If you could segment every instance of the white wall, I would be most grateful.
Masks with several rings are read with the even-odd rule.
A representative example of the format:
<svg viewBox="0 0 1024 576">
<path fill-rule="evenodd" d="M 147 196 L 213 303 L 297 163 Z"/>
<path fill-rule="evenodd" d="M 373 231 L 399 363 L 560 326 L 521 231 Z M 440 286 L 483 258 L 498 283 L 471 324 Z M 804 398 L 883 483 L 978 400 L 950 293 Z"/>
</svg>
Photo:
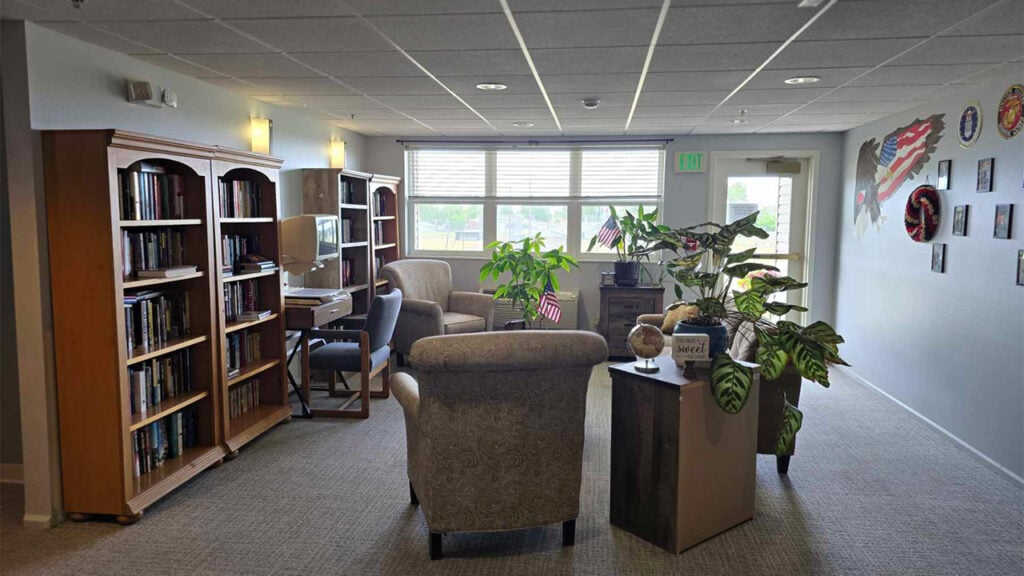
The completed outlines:
<svg viewBox="0 0 1024 576">
<path fill-rule="evenodd" d="M 672 168 L 677 151 L 741 151 L 750 152 L 791 150 L 818 151 L 819 159 L 815 188 L 814 210 L 815 230 L 812 240 L 815 256 L 812 267 L 812 279 L 809 294 L 812 305 L 811 317 L 828 321 L 834 319 L 834 257 L 836 250 L 835 232 L 838 222 L 840 191 L 840 167 L 842 136 L 837 133 L 824 134 L 727 135 L 707 136 L 676 136 L 666 151 L 664 223 L 672 227 L 680 227 L 703 222 L 708 216 L 708 191 L 710 172 L 702 174 L 676 174 Z M 562 281 L 562 290 L 581 290 L 580 328 L 592 329 L 598 322 L 600 299 L 599 285 L 601 271 L 610 271 L 613 263 L 609 262 L 582 262 L 580 270 L 575 270 Z M 404 151 L 394 137 L 371 137 L 369 141 L 369 170 L 404 175 Z M 460 290 L 477 290 L 481 259 L 465 258 L 450 258 L 455 286 Z M 666 305 L 674 297 L 670 288 L 665 295 Z"/>
<path fill-rule="evenodd" d="M 847 340 L 841 351 L 856 373 L 1019 476 L 1024 475 L 1024 287 L 1014 285 L 1017 251 L 1024 248 L 1024 133 L 1007 142 L 996 132 L 996 108 L 1005 87 L 1024 79 L 1019 67 L 1016 73 L 993 83 L 970 87 L 955 96 L 849 131 L 844 139 L 842 208 L 837 281 L 837 329 Z M 856 236 L 853 218 L 855 171 L 859 147 L 867 139 L 881 140 L 893 129 L 933 114 L 945 114 L 945 134 L 921 174 L 906 183 L 881 209 L 886 220 L 879 231 L 870 226 L 862 238 Z M 952 159 L 951 189 L 942 193 L 941 229 L 932 242 L 947 243 L 946 274 L 930 272 L 931 245 L 912 241 L 904 231 L 902 216 L 908 194 L 929 178 L 935 184 L 938 160 Z M 972 148 L 959 147 L 956 131 L 961 108 L 969 98 L 982 102 L 983 134 Z M 992 238 L 995 204 L 1015 203 L 1016 224 L 1011 241 Z M 994 192 L 975 193 L 977 160 L 995 156 Z M 962 204 L 970 205 L 968 237 L 952 236 L 952 207 Z"/>
</svg>

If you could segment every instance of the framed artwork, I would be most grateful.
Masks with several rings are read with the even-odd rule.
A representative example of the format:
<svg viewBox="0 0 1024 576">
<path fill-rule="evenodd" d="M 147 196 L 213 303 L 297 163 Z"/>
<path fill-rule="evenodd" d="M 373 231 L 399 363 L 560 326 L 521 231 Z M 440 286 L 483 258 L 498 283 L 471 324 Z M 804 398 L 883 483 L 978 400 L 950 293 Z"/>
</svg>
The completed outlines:
<svg viewBox="0 0 1024 576">
<path fill-rule="evenodd" d="M 951 160 L 943 160 L 938 162 L 937 190 L 948 190 L 951 173 Z"/>
<path fill-rule="evenodd" d="M 1024 250 L 1019 250 L 1018 253 L 1016 273 L 1016 285 L 1020 286 L 1024 286 Z"/>
<path fill-rule="evenodd" d="M 977 182 L 977 192 L 991 192 L 993 189 L 992 181 L 994 169 L 994 158 L 987 158 L 978 161 Z"/>
<path fill-rule="evenodd" d="M 945 259 L 946 244 L 942 243 L 937 243 L 932 245 L 931 271 L 938 273 L 944 273 L 945 271 L 944 267 Z"/>
<path fill-rule="evenodd" d="M 1012 235 L 1013 204 L 1003 204 L 1001 205 L 996 205 L 995 213 L 994 230 L 993 237 L 1001 239 L 1010 239 Z"/>
<path fill-rule="evenodd" d="M 958 236 L 967 236 L 968 223 L 969 207 L 968 205 L 960 205 L 954 207 L 953 226 L 953 235 Z"/>
</svg>

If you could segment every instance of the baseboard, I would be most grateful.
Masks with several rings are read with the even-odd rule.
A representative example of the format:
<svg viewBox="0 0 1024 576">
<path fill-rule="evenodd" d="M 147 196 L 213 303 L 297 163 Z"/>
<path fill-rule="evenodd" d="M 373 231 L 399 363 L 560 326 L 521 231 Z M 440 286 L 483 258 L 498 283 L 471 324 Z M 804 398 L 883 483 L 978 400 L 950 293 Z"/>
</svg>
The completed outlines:
<svg viewBox="0 0 1024 576">
<path fill-rule="evenodd" d="M 973 446 L 877 386 L 868 381 L 848 367 L 842 366 L 833 366 L 860 384 L 886 398 L 899 406 L 933 428 L 968 452 L 992 470 L 1009 479 L 1024 486 L 1024 479 L 988 456 Z"/>
<path fill-rule="evenodd" d="M 23 464 L 11 463 L 0 463 L 0 483 L 23 484 L 24 482 L 23 469 Z"/>
</svg>

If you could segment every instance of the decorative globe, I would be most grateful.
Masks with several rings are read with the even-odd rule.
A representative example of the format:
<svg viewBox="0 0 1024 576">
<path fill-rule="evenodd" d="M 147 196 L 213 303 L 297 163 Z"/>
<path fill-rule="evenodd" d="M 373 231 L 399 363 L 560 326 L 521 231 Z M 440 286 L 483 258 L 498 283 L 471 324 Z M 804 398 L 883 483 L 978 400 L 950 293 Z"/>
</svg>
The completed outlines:
<svg viewBox="0 0 1024 576">
<path fill-rule="evenodd" d="M 658 368 L 651 360 L 661 354 L 665 345 L 663 334 L 658 327 L 647 324 L 637 324 L 630 332 L 627 337 L 627 344 L 631 352 L 643 361 L 636 364 L 636 370 L 643 372 L 656 372 Z"/>
</svg>

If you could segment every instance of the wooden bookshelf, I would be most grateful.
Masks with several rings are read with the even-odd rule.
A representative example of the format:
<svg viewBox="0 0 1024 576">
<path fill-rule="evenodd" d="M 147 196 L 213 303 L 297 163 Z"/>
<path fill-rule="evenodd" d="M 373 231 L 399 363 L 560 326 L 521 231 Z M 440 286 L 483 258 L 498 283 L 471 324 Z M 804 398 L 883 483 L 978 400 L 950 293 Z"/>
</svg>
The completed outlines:
<svg viewBox="0 0 1024 576">
<path fill-rule="evenodd" d="M 365 314 L 370 302 L 375 294 L 387 291 L 387 283 L 377 279 L 379 266 L 400 258 L 399 233 L 399 178 L 347 170 L 329 169 L 304 169 L 303 174 L 303 213 L 337 214 L 342 224 L 343 230 L 338 246 L 340 258 L 325 262 L 324 268 L 304 274 L 304 283 L 307 287 L 330 288 L 344 288 L 352 294 L 353 315 Z M 345 268 L 352 268 L 347 279 L 344 274 Z M 382 196 L 384 204 L 377 204 Z"/>
<path fill-rule="evenodd" d="M 279 265 L 275 270 L 251 273 L 236 272 L 230 276 L 223 276 L 222 266 L 227 264 L 222 242 L 218 242 L 216 268 L 222 289 L 239 282 L 253 281 L 259 292 L 255 310 L 269 310 L 270 317 L 255 321 L 228 321 L 223 297 L 219 302 L 221 363 L 221 418 L 225 432 L 225 442 L 229 457 L 233 457 L 240 448 L 277 424 L 291 418 L 287 389 L 284 314 L 280 246 L 278 222 L 280 217 L 279 178 L 279 161 L 252 153 L 218 148 L 213 163 L 213 176 L 219 191 L 226 183 L 241 182 L 258 193 L 246 214 L 225 214 L 225 203 L 218 200 L 215 215 L 215 235 L 219 239 L 226 235 L 247 235 L 259 238 L 259 255 Z M 228 377 L 229 336 L 245 339 L 249 334 L 259 334 L 260 359 L 247 365 L 243 364 L 239 375 Z M 259 402 L 249 412 L 232 417 L 230 402 L 231 388 L 250 379 L 259 383 Z M 263 415 L 259 419 L 248 418 L 254 413 Z"/>
</svg>

